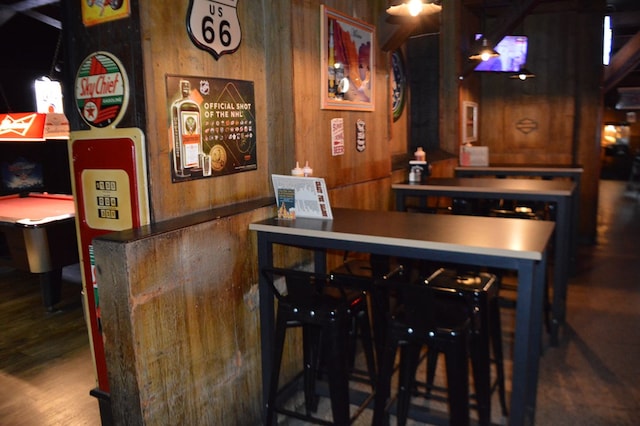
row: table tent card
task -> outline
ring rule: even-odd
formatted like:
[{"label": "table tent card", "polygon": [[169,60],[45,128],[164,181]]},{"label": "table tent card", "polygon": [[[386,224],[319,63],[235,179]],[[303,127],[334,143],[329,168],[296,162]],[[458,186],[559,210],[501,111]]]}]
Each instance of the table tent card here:
[{"label": "table tent card", "polygon": [[284,175],[271,175],[278,210],[278,217],[284,219],[307,218],[331,219],[333,218],[325,181],[323,178],[313,177],[299,177]]}]

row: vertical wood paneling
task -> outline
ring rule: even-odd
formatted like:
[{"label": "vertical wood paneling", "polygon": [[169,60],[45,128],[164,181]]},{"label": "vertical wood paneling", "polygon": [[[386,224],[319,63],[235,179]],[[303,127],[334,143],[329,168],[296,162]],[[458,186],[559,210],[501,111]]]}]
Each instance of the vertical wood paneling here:
[{"label": "vertical wood paneling", "polygon": [[[185,22],[189,0],[181,0],[177,2],[163,3],[141,1],[141,21],[144,47],[145,79],[148,90],[147,102],[148,120],[147,132],[151,203],[156,220],[162,220],[227,204],[268,195],[270,190],[269,169],[269,134],[275,130],[268,127],[267,86],[271,90],[285,90],[280,84],[269,85],[265,72],[265,23],[261,3],[238,2],[238,13],[242,30],[242,41],[236,53],[223,55],[217,60],[209,53],[195,47],[188,35]],[[177,183],[171,183],[170,170],[170,121],[165,83],[167,74],[248,80],[254,83],[256,119],[256,134],[258,170],[218,177]],[[270,25],[280,25],[278,20]]]},{"label": "vertical wood paneling", "polygon": [[[389,205],[389,195],[379,196],[389,186],[390,162],[388,139],[388,66],[384,53],[376,54],[376,112],[320,111],[320,1],[237,3],[244,38],[237,52],[215,59],[208,53],[195,48],[184,27],[188,1],[161,3],[142,0],[140,10],[147,111],[147,140],[150,192],[155,222],[246,199],[272,196],[270,173],[288,173],[295,159],[310,161],[316,175],[326,177],[337,204],[383,209]],[[161,235],[124,242],[96,242],[96,261],[100,268],[99,277],[114,414],[122,424],[160,424],[167,419],[180,424],[228,424],[257,423],[261,412],[261,386],[255,238],[247,229],[250,222],[274,215],[273,207],[256,212],[182,228]],[[254,82],[257,118],[258,170],[208,179],[171,184],[169,164],[170,142],[168,106],[165,84],[166,74],[250,80]],[[347,153],[340,157],[330,157],[329,120],[334,117],[345,118]],[[368,22],[375,22],[383,1],[352,3],[335,2],[334,7]],[[280,249],[273,256],[282,267],[311,261],[311,252]],[[359,117],[367,122],[367,150],[360,155],[355,149],[355,122]],[[284,375],[290,375],[298,354],[294,339],[285,362]]]},{"label": "vertical wood paneling", "polygon": [[591,241],[595,235],[595,229],[599,168],[596,142],[601,121],[601,95],[599,87],[601,65],[597,47],[600,42],[600,0],[593,0],[582,4],[577,8],[562,12],[532,14],[526,17],[519,32],[529,37],[527,67],[536,73],[536,78],[524,81],[509,79],[504,74],[475,73],[480,82],[479,111],[480,116],[478,144],[488,146],[490,150],[490,162],[496,164],[581,165],[584,169],[581,202],[581,219],[579,231],[582,238]]},{"label": "vertical wood paneling", "polygon": [[[380,9],[358,2],[335,2],[306,1],[293,1],[296,13],[292,20],[292,35],[294,74],[293,79],[294,95],[296,160],[302,163],[309,160],[315,175],[325,177],[329,188],[346,185],[389,176],[391,168],[390,146],[388,140],[389,129],[388,64],[386,55],[378,48],[374,49],[375,55],[375,112],[361,112],[320,109],[320,92],[321,88],[320,73],[320,7],[322,3],[345,14],[375,25]],[[345,155],[331,156],[330,122],[332,118],[343,118],[345,133]],[[356,122],[359,118],[366,122],[367,144],[364,152],[357,152],[356,147]]]},{"label": "vertical wood paneling", "polygon": [[[185,213],[271,194],[269,174],[274,173],[288,173],[295,163],[309,161],[315,175],[325,177],[330,188],[390,176],[388,56],[376,48],[376,92],[374,112],[320,110],[320,1],[309,0],[265,6],[266,19],[263,13],[257,13],[256,6],[243,2],[238,3],[243,32],[242,45],[233,55],[224,55],[217,61],[209,54],[196,48],[187,35],[184,21],[188,0],[183,0],[170,6],[141,2],[146,82],[150,90],[147,97],[149,120],[148,136],[150,187],[154,217],[161,220],[179,216]],[[169,164],[170,139],[165,82],[166,74],[200,75],[254,81],[257,120],[258,170],[219,177],[171,184]],[[373,5],[356,2],[335,2],[326,5],[374,25],[384,2],[378,1]],[[344,118],[346,151],[344,155],[332,157],[330,141],[330,120],[336,117]],[[356,122],[359,118],[365,120],[367,128],[367,149],[361,153],[355,149]]]},{"label": "vertical wood paneling", "polygon": [[[172,424],[258,424],[261,411],[261,390],[258,304],[255,236],[248,231],[248,223],[273,215],[273,208],[269,207],[244,214],[182,227],[149,236],[124,240],[105,238],[95,242],[95,252],[101,291],[106,352],[116,424],[165,424],[169,419]],[[278,265],[300,264],[309,260],[306,253],[278,250],[273,254]],[[289,367],[284,369],[284,374],[291,375]],[[293,366],[293,356],[286,361]]]}]

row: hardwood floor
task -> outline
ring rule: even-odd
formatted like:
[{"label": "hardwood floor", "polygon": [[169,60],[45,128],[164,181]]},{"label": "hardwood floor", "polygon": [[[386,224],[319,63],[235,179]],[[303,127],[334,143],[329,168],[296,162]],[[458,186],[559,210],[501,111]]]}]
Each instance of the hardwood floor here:
[{"label": "hardwood floor", "polygon": [[63,282],[62,299],[57,311],[50,313],[45,310],[42,303],[38,276],[7,268],[0,268],[0,426],[101,425],[97,399],[89,395],[89,391],[95,387],[95,376],[87,329],[84,321],[80,282],[74,280],[76,273]]}]

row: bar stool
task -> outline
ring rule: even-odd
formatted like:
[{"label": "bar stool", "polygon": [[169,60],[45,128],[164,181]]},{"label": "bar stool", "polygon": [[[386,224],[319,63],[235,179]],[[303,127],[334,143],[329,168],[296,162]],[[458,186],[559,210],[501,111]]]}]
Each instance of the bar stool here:
[{"label": "bar stool", "polygon": [[[507,200],[501,199],[494,202],[488,209],[478,210],[468,210],[466,211],[459,207],[453,209],[453,214],[476,214],[485,215],[493,217],[510,218],[536,220],[555,220],[556,212],[556,208],[554,203],[542,203],[538,202],[530,203],[524,203],[512,200]],[[548,279],[545,279],[544,301],[544,313],[545,329],[547,333],[551,333],[551,304],[549,290]],[[515,300],[513,300],[501,297],[501,302],[504,307],[515,308]],[[502,288],[506,290],[517,291],[517,285],[501,282]],[[549,253],[550,264],[554,256]],[[550,252],[553,250],[553,245],[551,245]],[[494,271],[499,276],[500,272]]]},{"label": "bar stool", "polygon": [[[311,415],[317,410],[316,378],[319,373],[320,362],[327,366],[326,371],[333,418],[333,423],[343,425],[350,424],[349,383],[349,339],[355,324],[358,328],[361,336],[372,386],[375,379],[375,370],[372,340],[370,330],[367,301],[364,292],[346,289],[346,283],[329,275],[279,268],[270,268],[263,271],[271,285],[278,303],[277,308],[272,365],[268,398],[266,425],[272,425],[276,420],[276,412],[313,423],[328,423]],[[303,381],[306,413],[302,414],[285,408],[278,404],[278,395],[287,386],[279,387],[279,378],[286,332],[290,327],[302,327],[303,353]],[[278,281],[283,276],[284,282]]]},{"label": "bar stool", "polygon": [[412,393],[415,388],[415,375],[420,359],[420,353],[423,346],[427,345],[430,350],[436,350],[444,354],[446,362],[446,373],[449,387],[448,398],[450,425],[465,426],[470,424],[469,413],[468,343],[471,322],[465,309],[456,310],[452,309],[442,310],[438,309],[439,302],[435,300],[435,290],[423,283],[387,280],[378,280],[375,285],[392,289],[398,296],[398,306],[387,314],[385,342],[381,360],[375,399],[373,425],[387,425],[389,420],[389,407],[391,400],[390,386],[397,351],[400,347],[400,358],[396,415],[398,425],[406,425]]},{"label": "bar stool", "polygon": [[[507,415],[505,383],[502,343],[502,334],[499,301],[498,295],[500,286],[500,281],[496,275],[485,272],[478,272],[474,271],[461,273],[453,269],[440,268],[425,280],[426,284],[435,291],[436,300],[448,303],[465,304],[471,319],[470,353],[475,387],[475,395],[479,421],[479,425],[489,425],[491,417],[491,393],[497,388],[503,415]],[[427,356],[427,368],[426,395],[430,396],[433,385],[438,353],[437,349],[430,349]],[[496,367],[496,381],[492,385],[490,366],[493,361]],[[491,359],[490,344],[493,351],[493,359]]]},{"label": "bar stool", "polygon": [[348,258],[349,253],[347,252],[341,265],[331,271],[332,276],[338,277],[351,287],[363,290],[370,296],[373,337],[378,362],[383,349],[385,329],[384,325],[386,313],[391,309],[393,296],[393,289],[375,286],[376,280],[393,278],[395,280],[405,279],[405,267],[403,263],[389,256],[371,255],[366,258]]}]

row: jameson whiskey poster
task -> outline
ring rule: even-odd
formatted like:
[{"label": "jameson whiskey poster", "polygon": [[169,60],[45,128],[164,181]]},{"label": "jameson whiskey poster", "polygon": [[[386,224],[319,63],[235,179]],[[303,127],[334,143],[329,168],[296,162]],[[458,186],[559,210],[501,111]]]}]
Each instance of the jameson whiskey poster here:
[{"label": "jameson whiskey poster", "polygon": [[218,176],[257,169],[256,148],[254,88],[253,82],[203,77],[167,75],[166,79],[167,97],[169,103],[170,160],[172,183]]}]

